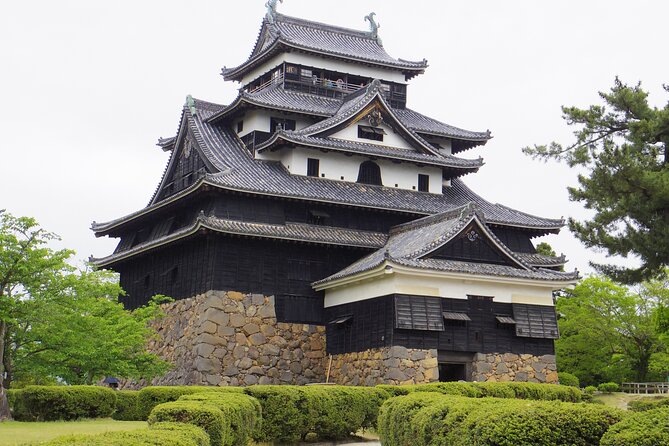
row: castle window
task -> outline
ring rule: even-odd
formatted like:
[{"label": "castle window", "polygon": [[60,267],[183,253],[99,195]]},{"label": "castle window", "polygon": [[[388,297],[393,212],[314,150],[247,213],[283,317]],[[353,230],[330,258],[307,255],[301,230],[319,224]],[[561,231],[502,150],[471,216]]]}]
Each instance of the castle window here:
[{"label": "castle window", "polygon": [[307,161],[307,176],[316,177],[320,176],[319,175],[319,159],[308,158]]},{"label": "castle window", "polygon": [[422,174],[418,174],[418,190],[422,192],[429,192],[429,175]]},{"label": "castle window", "polygon": [[243,124],[244,124],[243,120],[239,120],[241,121],[237,122],[237,132],[239,133],[243,131]]},{"label": "castle window", "polygon": [[277,118],[272,117],[270,121],[270,130],[272,133],[281,130],[296,130],[296,120]]},{"label": "castle window", "polygon": [[311,224],[318,225],[324,225],[330,217],[328,213],[318,210],[310,210],[307,221]]},{"label": "castle window", "polygon": [[377,164],[371,161],[366,161],[360,164],[358,177],[357,182],[360,183],[374,185],[382,185],[382,182],[380,168]]},{"label": "castle window", "polygon": [[383,129],[375,127],[359,125],[358,128],[358,138],[371,140],[378,141],[383,141],[383,135],[386,133]]}]

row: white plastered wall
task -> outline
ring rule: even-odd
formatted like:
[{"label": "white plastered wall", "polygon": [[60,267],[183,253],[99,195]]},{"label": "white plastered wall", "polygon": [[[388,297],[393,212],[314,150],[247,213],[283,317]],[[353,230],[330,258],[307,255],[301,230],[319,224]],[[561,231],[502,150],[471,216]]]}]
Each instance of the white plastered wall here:
[{"label": "white plastered wall", "polygon": [[494,296],[494,302],[509,303],[517,303],[552,306],[553,302],[552,292],[555,287],[537,282],[537,285],[510,281],[504,282],[502,278],[498,281],[493,278],[459,278],[433,277],[400,273],[389,273],[363,281],[359,281],[338,287],[325,290],[325,307],[330,307],[391,294],[405,294],[447,298],[464,299],[469,295]]},{"label": "white plastered wall", "polygon": [[[357,182],[360,164],[370,158],[356,155],[348,156],[342,153],[330,152],[324,152],[312,149],[296,148],[285,148],[275,152],[264,152],[256,155],[258,159],[263,159],[280,161],[293,175],[306,175],[308,158],[319,159],[320,177],[340,181]],[[410,163],[395,163],[389,160],[378,159],[374,161],[380,166],[383,185],[388,187],[412,190],[417,190],[418,184],[418,174],[424,174],[430,176],[429,187],[430,193],[441,194],[442,174],[441,169],[434,167],[419,167]]]},{"label": "white plastered wall", "polygon": [[282,119],[291,119],[296,121],[296,130],[299,130],[313,124],[302,116],[295,114],[286,114],[279,112],[270,112],[263,110],[253,110],[246,113],[242,119],[236,119],[233,123],[233,130],[236,130],[237,122],[244,120],[243,131],[238,134],[241,137],[253,131],[271,132],[270,126],[271,118],[274,117]]},{"label": "white plastered wall", "polygon": [[383,124],[376,127],[383,129],[386,133],[383,137],[383,141],[377,141],[358,137],[358,125],[369,126],[366,120],[360,120],[358,122],[330,135],[331,138],[351,141],[368,144],[372,144],[382,146],[387,146],[409,151],[414,151],[415,149],[402,137],[393,130],[390,126]]}]

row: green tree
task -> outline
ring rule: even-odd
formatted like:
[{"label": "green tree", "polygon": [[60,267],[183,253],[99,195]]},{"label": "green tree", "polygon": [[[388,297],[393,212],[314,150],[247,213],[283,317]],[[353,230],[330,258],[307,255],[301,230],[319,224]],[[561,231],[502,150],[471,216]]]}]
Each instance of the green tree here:
[{"label": "green tree", "polygon": [[667,354],[667,346],[658,322],[658,311],[667,303],[666,292],[659,292],[657,281],[644,283],[638,293],[605,277],[590,277],[583,280],[565,296],[559,298],[556,302],[561,338],[555,343],[559,369],[575,374],[583,385],[595,385],[602,382],[632,380],[643,382],[649,378],[662,379],[666,374],[666,369],[662,370]]},{"label": "green tree", "polygon": [[9,417],[5,389],[16,375],[28,379],[45,380],[62,379],[69,383],[89,383],[108,374],[127,377],[152,377],[165,371],[167,365],[154,355],[145,352],[145,345],[152,332],[147,325],[148,321],[160,316],[160,309],[155,303],[131,313],[124,310],[117,300],[122,291],[113,275],[103,271],[77,271],[67,263],[73,254],[71,250],[53,250],[47,246],[58,237],[42,229],[33,218],[15,217],[0,210],[0,420]]},{"label": "green tree", "polygon": [[[669,104],[662,108],[651,107],[648,102],[648,94],[640,85],[628,86],[616,78],[613,88],[607,93],[599,93],[605,105],[594,105],[586,109],[562,107],[563,116],[569,126],[575,126],[575,142],[567,146],[554,142],[548,145],[527,147],[522,151],[536,158],[563,161],[572,167],[581,167],[585,173],[578,176],[579,187],[569,188],[570,199],[583,203],[586,208],[595,211],[591,221],[569,220],[569,229],[588,247],[604,248],[609,255],[638,256],[641,260],[640,268],[629,268],[600,264],[592,264],[597,270],[623,283],[636,283],[662,273],[669,264]],[[669,85],[664,89],[669,92]]]}]

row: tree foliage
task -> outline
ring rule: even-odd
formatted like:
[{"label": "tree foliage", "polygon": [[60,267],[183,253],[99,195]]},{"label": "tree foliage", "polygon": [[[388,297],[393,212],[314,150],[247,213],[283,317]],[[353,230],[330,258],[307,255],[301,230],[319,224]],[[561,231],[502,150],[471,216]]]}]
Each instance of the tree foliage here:
[{"label": "tree foliage", "polygon": [[559,369],[574,374],[579,378],[582,385],[595,385],[599,383],[612,381],[616,382],[629,381],[643,382],[649,379],[663,381],[669,372],[667,357],[667,332],[658,318],[669,303],[669,294],[659,281],[644,282],[636,292],[605,277],[589,277],[580,282],[575,288],[557,300],[557,308],[561,338],[555,343]]},{"label": "tree foliage", "polygon": [[73,254],[70,249],[54,250],[48,246],[59,237],[41,228],[33,218],[15,217],[0,210],[0,390],[15,378],[40,383],[59,379],[71,384],[87,384],[107,375],[137,378],[155,376],[165,371],[167,365],[156,356],[145,351],[145,344],[152,332],[148,327],[148,321],[160,316],[160,310],[155,302],[134,312],[125,311],[117,299],[122,291],[114,274],[104,271],[78,271],[67,263]]},{"label": "tree foliage", "polygon": [[[569,188],[570,199],[583,203],[586,208],[595,211],[591,221],[568,220],[570,229],[586,246],[603,248],[611,255],[638,256],[643,264],[638,268],[628,268],[599,264],[592,264],[597,270],[623,283],[636,283],[662,273],[669,264],[669,104],[662,108],[651,107],[648,102],[648,94],[640,85],[628,86],[616,78],[614,85],[610,92],[599,92],[604,105],[594,105],[586,109],[562,107],[563,117],[568,125],[576,127],[574,143],[567,146],[554,142],[548,145],[523,148],[525,153],[544,160],[552,159],[565,162],[571,167],[581,167],[585,173],[578,176],[579,187]],[[664,89],[669,93],[669,85]]]}]

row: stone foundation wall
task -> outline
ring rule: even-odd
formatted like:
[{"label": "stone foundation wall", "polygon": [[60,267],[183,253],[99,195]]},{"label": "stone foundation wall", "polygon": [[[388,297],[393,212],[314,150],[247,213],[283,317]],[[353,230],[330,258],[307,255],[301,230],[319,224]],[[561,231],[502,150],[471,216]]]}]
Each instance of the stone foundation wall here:
[{"label": "stone foundation wall", "polygon": [[414,384],[438,381],[438,369],[437,350],[408,349],[404,347],[396,346],[388,348],[374,349],[358,352],[333,355],[329,382],[346,385],[360,385],[371,386],[379,384]]},{"label": "stone foundation wall", "polygon": [[151,385],[211,385],[228,386],[263,384],[302,384],[325,381],[325,327],[303,324],[277,323],[273,297],[256,294],[244,294],[236,292],[211,291],[204,294],[164,305],[166,316],[163,320],[156,322],[158,337],[150,342],[149,349],[175,365],[163,378],[155,379]]},{"label": "stone foundation wall", "polygon": [[556,359],[554,355],[550,355],[536,356],[528,354],[497,353],[487,354],[478,353],[474,357],[472,365],[472,381],[505,382],[513,381],[518,382],[529,382],[558,384],[558,379],[556,363]]}]

